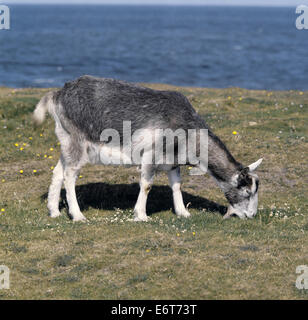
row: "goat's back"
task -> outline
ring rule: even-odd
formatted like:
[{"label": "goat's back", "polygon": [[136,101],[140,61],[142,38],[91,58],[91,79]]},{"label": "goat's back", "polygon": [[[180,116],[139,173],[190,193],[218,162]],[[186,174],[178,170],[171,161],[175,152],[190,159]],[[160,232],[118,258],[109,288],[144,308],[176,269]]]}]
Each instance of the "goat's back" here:
[{"label": "goat's back", "polygon": [[169,128],[173,130],[180,128],[185,130],[195,128],[202,128],[206,127],[205,123],[197,114],[185,96],[180,93],[172,91],[160,91],[147,88],[125,82],[112,79],[102,78],[97,78],[90,76],[82,76],[76,80],[66,83],[62,89],[57,92],[55,99],[57,103],[62,105],[66,117],[92,141],[99,141],[100,135],[103,130],[111,128],[116,130],[122,134],[123,121],[131,121],[132,132],[138,129],[150,128],[151,129],[164,129]]}]

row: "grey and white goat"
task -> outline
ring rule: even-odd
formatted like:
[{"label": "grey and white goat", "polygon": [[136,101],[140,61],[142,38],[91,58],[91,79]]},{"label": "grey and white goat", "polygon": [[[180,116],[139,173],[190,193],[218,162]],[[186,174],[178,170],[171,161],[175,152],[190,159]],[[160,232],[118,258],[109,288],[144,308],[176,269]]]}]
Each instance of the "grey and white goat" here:
[{"label": "grey and white goat", "polygon": [[[186,132],[192,129],[206,129],[208,133],[208,150],[207,159],[200,158],[198,164],[194,163],[195,167],[203,169],[207,168],[223,191],[230,204],[225,218],[231,217],[233,214],[243,218],[247,217],[252,218],[257,213],[259,180],[254,171],[261,164],[262,159],[246,167],[236,161],[226,147],[217,136],[213,134],[204,121],[193,108],[186,97],[178,92],[166,91],[159,91],[116,80],[83,76],[74,81],[66,83],[61,90],[46,94],[37,105],[34,114],[34,119],[37,124],[41,124],[44,120],[47,111],[52,115],[55,121],[55,132],[61,144],[61,157],[54,170],[48,196],[48,208],[51,217],[56,217],[60,215],[59,206],[60,193],[63,182],[66,190],[66,195],[69,207],[69,214],[74,221],[86,220],[80,210],[75,193],[75,181],[81,167],[87,163],[101,163],[101,151],[112,145],[112,141],[108,140],[102,141],[101,134],[105,129],[112,129],[118,131],[122,145],[116,150],[120,154],[124,154],[123,121],[131,121],[131,134],[141,129],[147,129],[151,131],[158,129],[184,130]],[[141,160],[141,169],[140,192],[134,209],[136,221],[147,221],[146,206],[147,198],[156,171],[167,171],[173,193],[174,209],[178,216],[189,217],[190,215],[183,202],[181,191],[180,165],[176,163],[172,164],[152,164],[146,163]],[[153,145],[149,142],[148,147],[141,151],[141,157],[145,158]],[[178,144],[172,152],[176,152],[180,145]],[[169,149],[165,146],[164,152]]]}]

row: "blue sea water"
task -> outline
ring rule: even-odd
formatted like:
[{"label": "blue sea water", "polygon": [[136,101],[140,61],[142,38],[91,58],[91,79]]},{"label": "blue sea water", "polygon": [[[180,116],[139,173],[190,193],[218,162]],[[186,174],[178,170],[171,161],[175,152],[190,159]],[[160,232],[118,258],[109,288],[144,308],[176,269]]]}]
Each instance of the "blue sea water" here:
[{"label": "blue sea water", "polygon": [[11,30],[0,30],[0,85],[15,87],[54,87],[61,86],[67,81],[84,74],[115,78],[135,82],[167,83],[177,85],[207,87],[240,87],[254,89],[285,90],[290,89],[308,90],[308,30],[297,30],[295,26],[296,14],[293,8],[162,6],[116,6],[16,5],[11,7]]}]

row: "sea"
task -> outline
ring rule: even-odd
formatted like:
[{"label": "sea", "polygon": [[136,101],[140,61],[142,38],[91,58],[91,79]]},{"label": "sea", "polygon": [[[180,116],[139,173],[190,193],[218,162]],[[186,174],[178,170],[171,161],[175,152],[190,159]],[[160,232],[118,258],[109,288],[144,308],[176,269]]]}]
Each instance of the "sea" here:
[{"label": "sea", "polygon": [[0,30],[0,86],[19,87],[60,87],[66,82],[85,74],[142,83],[162,83],[182,86],[219,88],[238,87],[252,89],[281,90],[308,90],[308,30],[298,30],[294,24],[298,16],[294,7],[171,6],[74,5],[10,5],[10,30]]}]

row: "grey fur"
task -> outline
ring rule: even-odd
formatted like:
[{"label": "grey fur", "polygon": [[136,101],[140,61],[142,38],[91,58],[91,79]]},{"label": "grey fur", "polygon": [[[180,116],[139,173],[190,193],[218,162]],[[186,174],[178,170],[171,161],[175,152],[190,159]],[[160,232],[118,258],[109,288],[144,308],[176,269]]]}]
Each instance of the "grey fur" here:
[{"label": "grey fur", "polygon": [[90,76],[83,76],[76,80],[65,84],[64,88],[57,92],[55,96],[55,104],[63,106],[65,115],[91,142],[99,142],[100,134],[104,129],[111,128],[115,129],[122,135],[122,131],[123,121],[132,121],[132,134],[136,130],[147,127],[164,129],[169,128],[173,130],[181,128],[185,130],[194,128],[203,129],[209,129],[209,169],[216,179],[223,180],[229,179],[237,169],[241,169],[244,167],[235,160],[225,146],[217,136],[213,134],[202,118],[195,111],[186,97],[180,93],[171,91],[158,91],[125,82],[112,79],[101,78],[97,78]]},{"label": "grey fur", "polygon": [[[193,108],[187,98],[180,93],[172,91],[159,91],[112,79],[100,78],[89,76],[82,76],[76,80],[66,83],[62,89],[43,98],[39,104],[41,109],[52,100],[54,106],[46,108],[54,117],[58,125],[69,140],[69,144],[62,147],[62,155],[65,165],[79,169],[83,165],[84,147],[88,143],[87,153],[91,152],[91,146],[100,143],[100,135],[104,129],[112,128],[119,132],[122,140],[123,130],[123,121],[132,121],[132,133],[139,129],[147,128],[158,129],[165,129],[169,128],[173,130],[182,129],[208,129],[209,134],[208,151],[208,169],[225,193],[227,198],[231,205],[244,201],[241,189],[246,188],[251,188],[251,177],[242,164],[236,161],[221,140],[212,132],[204,121]],[[237,182],[231,181],[238,174]],[[64,138],[58,135],[60,141]],[[175,169],[174,165],[170,170]],[[37,108],[35,112],[39,113]]]},{"label": "grey fur", "polygon": [[66,83],[63,89],[58,92],[54,101],[64,107],[65,114],[87,137],[91,142],[98,142],[100,138],[100,133],[107,128],[112,128],[122,133],[123,121],[132,121],[132,132],[138,129],[149,127],[156,128],[159,123],[161,129],[170,128],[174,130],[178,128],[185,129],[199,127],[206,127],[205,123],[196,113],[185,96],[177,92],[167,91],[159,91],[145,88],[122,81],[118,81],[113,79],[97,78],[89,76],[84,76],[74,81]]}]

